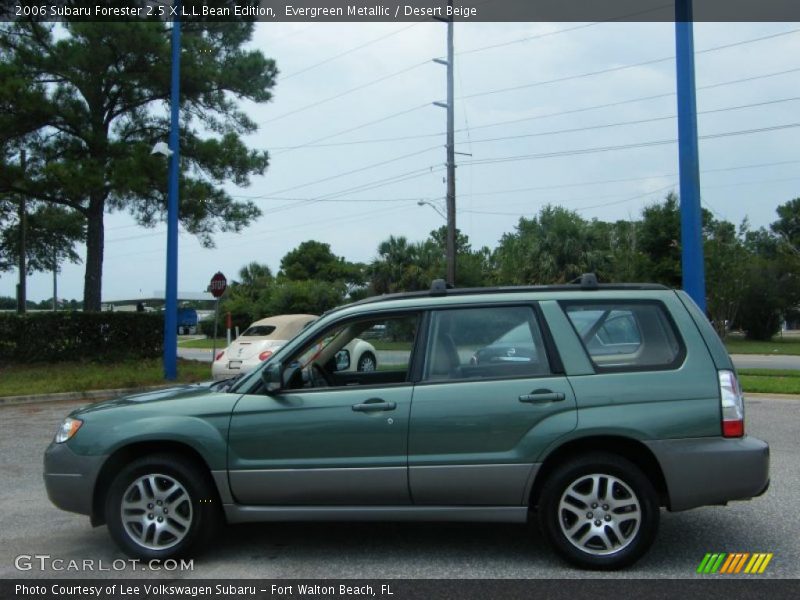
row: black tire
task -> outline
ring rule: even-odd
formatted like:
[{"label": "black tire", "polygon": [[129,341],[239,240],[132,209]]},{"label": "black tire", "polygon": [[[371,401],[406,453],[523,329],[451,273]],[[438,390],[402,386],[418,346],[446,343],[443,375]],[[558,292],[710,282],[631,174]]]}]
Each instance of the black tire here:
[{"label": "black tire", "polygon": [[[184,456],[166,454],[153,454],[135,460],[124,466],[110,485],[105,501],[105,515],[111,537],[127,555],[145,560],[173,558],[197,554],[213,539],[222,520],[218,497],[209,473]],[[157,506],[140,497],[142,489],[149,490],[153,487],[148,483],[133,490],[134,483],[149,475],[157,475],[155,496],[163,496],[172,484],[177,482],[185,494],[175,497],[182,491],[180,487],[169,497],[164,496],[163,506]],[[147,539],[136,541],[135,532],[144,530],[138,519],[145,523],[149,532],[155,532],[158,516],[166,524],[181,537],[166,532],[158,537],[162,547],[146,547]],[[125,526],[122,516],[122,504],[127,492],[128,503],[141,501],[143,513],[139,514],[138,508],[127,512],[139,517]],[[183,527],[176,519],[189,523],[188,527]],[[171,502],[173,510],[172,514],[167,513]],[[150,545],[158,546],[154,538]]]},{"label": "black tire", "polygon": [[[543,534],[553,548],[567,561],[581,568],[603,570],[615,570],[631,565],[647,551],[655,539],[660,518],[658,497],[652,484],[640,468],[625,458],[610,453],[593,453],[572,459],[560,466],[549,476],[542,489],[538,507],[539,524]],[[580,493],[585,494],[587,499],[598,496],[601,501],[584,503],[576,497]],[[639,509],[638,525],[633,508],[637,504]],[[565,508],[559,508],[563,496],[565,500]],[[591,475],[600,475],[595,481]]]},{"label": "black tire", "polygon": [[377,360],[373,353],[367,351],[362,354],[359,358],[357,366],[357,372],[363,372],[367,371],[366,366],[370,360],[373,367],[368,371],[373,371],[377,370]]}]

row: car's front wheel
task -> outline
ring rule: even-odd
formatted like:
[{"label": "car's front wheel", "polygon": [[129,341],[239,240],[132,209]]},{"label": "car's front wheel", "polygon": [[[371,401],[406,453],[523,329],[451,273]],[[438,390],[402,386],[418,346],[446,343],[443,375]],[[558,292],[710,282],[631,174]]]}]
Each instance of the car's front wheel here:
[{"label": "car's front wheel", "polygon": [[105,512],[109,530],[113,539],[127,555],[147,560],[171,558],[197,552],[212,538],[220,521],[220,510],[209,474],[190,461],[180,456],[159,454],[144,457],[131,462],[123,468],[113,481],[106,497]]},{"label": "car's front wheel", "polygon": [[568,561],[580,567],[594,569],[618,569],[630,565],[643,555],[655,539],[660,517],[658,497],[649,479],[635,464],[617,455],[596,453],[573,459],[555,470],[544,485],[539,502],[539,520],[542,531],[553,547]]}]

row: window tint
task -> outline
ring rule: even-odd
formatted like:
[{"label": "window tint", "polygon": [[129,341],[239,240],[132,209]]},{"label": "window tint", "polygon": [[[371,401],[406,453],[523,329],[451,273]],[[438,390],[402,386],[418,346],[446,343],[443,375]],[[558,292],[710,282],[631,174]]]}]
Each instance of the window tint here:
[{"label": "window tint", "polygon": [[532,309],[528,307],[487,307],[436,311],[432,316],[424,373],[424,380],[512,377],[545,375],[551,373],[540,331]]},{"label": "window tint", "polygon": [[[286,361],[287,366],[296,368],[296,375],[288,387],[292,389],[305,388],[328,388],[359,385],[402,383],[406,381],[417,329],[418,315],[412,314],[405,317],[379,318],[346,322],[322,332]],[[376,331],[381,332],[379,337],[369,334]]]},{"label": "window tint", "polygon": [[683,346],[662,304],[658,302],[613,303],[598,303],[568,302],[563,304],[566,312],[596,368],[600,370],[628,370],[676,368],[683,358]]}]

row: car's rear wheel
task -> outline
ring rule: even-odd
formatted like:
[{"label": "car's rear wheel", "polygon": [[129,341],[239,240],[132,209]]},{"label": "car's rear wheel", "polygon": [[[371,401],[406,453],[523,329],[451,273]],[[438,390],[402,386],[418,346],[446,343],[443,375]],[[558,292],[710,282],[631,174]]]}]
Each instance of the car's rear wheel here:
[{"label": "car's rear wheel", "polygon": [[657,494],[647,476],[633,463],[617,455],[597,453],[576,458],[562,465],[553,472],[543,487],[539,504],[539,522],[544,535],[560,555],[573,564],[585,568],[611,570],[625,567],[639,559],[654,541],[659,522],[659,504]]},{"label": "car's rear wheel", "polygon": [[140,458],[126,465],[112,482],[106,497],[105,512],[110,535],[126,554],[143,559],[163,559],[195,553],[211,540],[220,521],[220,510],[209,474],[184,457],[161,454]]},{"label": "car's rear wheel", "polygon": [[370,352],[364,352],[359,359],[357,365],[357,371],[362,372],[374,372],[377,368],[377,361],[374,355]]}]

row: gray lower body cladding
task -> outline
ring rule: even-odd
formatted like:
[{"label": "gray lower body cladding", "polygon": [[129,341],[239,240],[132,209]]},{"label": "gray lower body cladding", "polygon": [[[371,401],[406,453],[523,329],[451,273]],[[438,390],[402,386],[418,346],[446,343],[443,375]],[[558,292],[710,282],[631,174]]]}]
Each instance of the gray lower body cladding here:
[{"label": "gray lower body cladding", "polygon": [[465,522],[495,522],[522,523],[526,521],[528,516],[528,507],[487,506],[483,507],[445,506],[303,506],[244,506],[236,504],[225,504],[224,509],[227,521],[233,523],[280,521],[330,521],[353,522],[373,521],[390,522],[400,521]]},{"label": "gray lower body cladding", "polygon": [[660,463],[666,482],[669,498],[669,510],[678,511],[707,505],[722,504],[731,501],[748,499],[759,495],[765,491],[769,482],[769,447],[767,443],[753,437],[746,436],[742,438],[697,438],[650,441],[645,442]]}]

